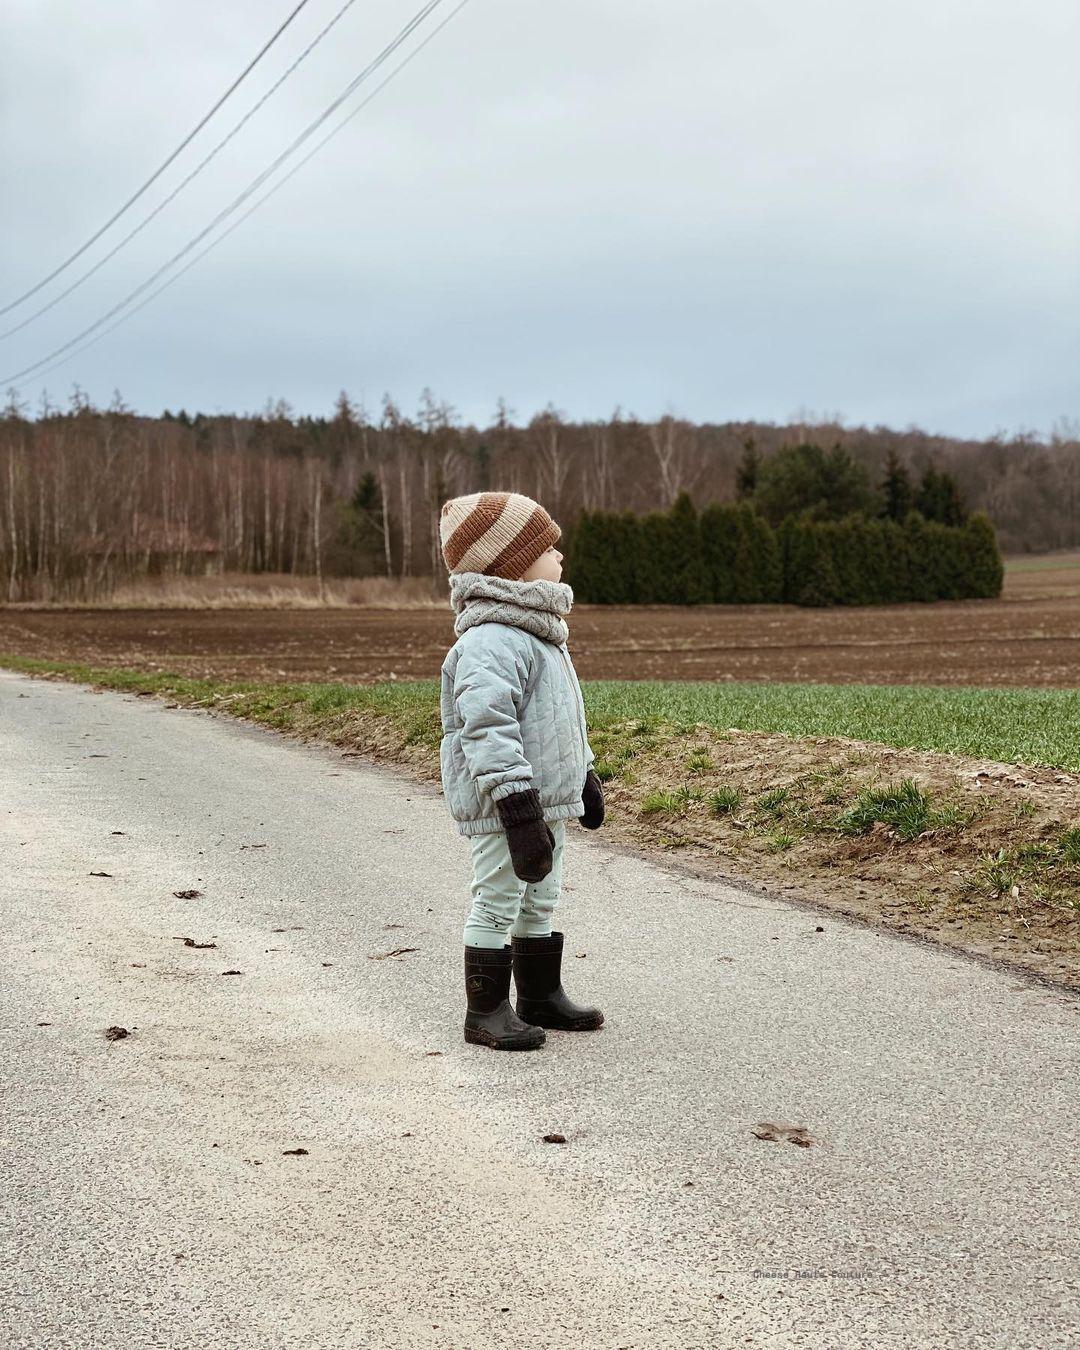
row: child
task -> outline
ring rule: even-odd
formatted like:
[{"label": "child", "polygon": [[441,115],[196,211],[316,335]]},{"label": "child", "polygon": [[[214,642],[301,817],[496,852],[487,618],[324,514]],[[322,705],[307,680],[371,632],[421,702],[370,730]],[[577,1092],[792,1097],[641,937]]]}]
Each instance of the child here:
[{"label": "child", "polygon": [[[572,1003],[561,986],[562,932],[552,932],[552,912],[559,898],[566,822],[573,817],[592,830],[604,821],[604,799],[587,736],[581,691],[566,644],[573,589],[560,581],[562,554],[554,547],[562,532],[541,505],[518,493],[482,492],[451,499],[441,507],[440,532],[458,638],[441,667],[441,775],[447,806],[472,846],[472,908],[465,925],[466,1041],[496,1049],[519,1050],[540,1048],[547,1028],[582,1030],[600,1028],[604,1019],[601,1010]],[[508,999],[511,972],[518,992],[516,1015]]]}]

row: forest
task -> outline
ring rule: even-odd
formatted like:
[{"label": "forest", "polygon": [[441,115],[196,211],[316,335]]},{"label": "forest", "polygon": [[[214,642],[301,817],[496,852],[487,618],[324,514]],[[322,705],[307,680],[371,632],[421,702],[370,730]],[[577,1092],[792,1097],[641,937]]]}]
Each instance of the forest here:
[{"label": "forest", "polygon": [[[694,423],[670,414],[647,422],[618,410],[606,419],[573,423],[552,405],[523,421],[501,400],[484,426],[466,425],[451,406],[426,389],[411,414],[387,396],[373,413],[342,392],[326,417],[299,416],[282,400],[246,416],[166,410],[159,418],[136,414],[119,395],[99,409],[77,387],[63,409],[45,401],[33,413],[12,394],[0,417],[0,601],[90,600],[107,594],[119,581],[165,573],[264,572],[326,576],[432,577],[435,585],[446,584],[436,521],[445,497],[488,488],[523,492],[543,502],[570,538],[582,511],[646,512],[670,509],[684,492],[696,508],[753,497],[756,509],[775,526],[788,511],[805,508],[807,486],[789,472],[793,450],[809,446],[840,475],[829,486],[831,519],[852,511],[881,516],[890,479],[913,498],[943,492],[991,519],[1004,552],[1035,552],[1080,546],[1080,429],[1064,423],[1046,438],[1026,433],[970,442],[926,433],[823,423]],[[928,516],[949,523],[947,502]]]}]

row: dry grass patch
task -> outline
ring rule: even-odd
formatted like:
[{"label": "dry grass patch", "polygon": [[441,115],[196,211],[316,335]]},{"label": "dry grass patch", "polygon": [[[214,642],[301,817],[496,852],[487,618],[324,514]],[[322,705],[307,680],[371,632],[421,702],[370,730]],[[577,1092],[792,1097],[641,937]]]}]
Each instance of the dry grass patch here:
[{"label": "dry grass patch", "polygon": [[34,600],[7,605],[14,611],[39,609],[172,610],[254,609],[263,610],[341,608],[434,609],[443,612],[447,609],[446,583],[436,583],[429,577],[329,577],[320,582],[316,577],[273,573],[223,573],[204,575],[166,575],[119,583],[111,591],[82,600]]},{"label": "dry grass patch", "polygon": [[1080,776],[1053,769],[1024,769],[929,752],[906,751],[836,738],[796,738],[732,730],[721,734],[702,726],[666,728],[629,722],[591,734],[606,792],[611,831],[635,843],[687,850],[699,860],[778,889],[795,890],[847,913],[985,954],[1000,956],[1080,988]]}]

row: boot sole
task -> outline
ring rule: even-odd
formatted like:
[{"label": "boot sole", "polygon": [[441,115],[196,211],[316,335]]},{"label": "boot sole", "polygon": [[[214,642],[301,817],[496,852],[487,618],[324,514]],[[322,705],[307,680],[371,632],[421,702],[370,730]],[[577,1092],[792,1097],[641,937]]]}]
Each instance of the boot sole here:
[{"label": "boot sole", "polygon": [[466,1042],[479,1045],[498,1050],[520,1051],[538,1049],[544,1045],[545,1037],[520,1037],[512,1039],[498,1039],[492,1033],[479,1029],[466,1027],[464,1031],[464,1038]]},{"label": "boot sole", "polygon": [[543,1015],[524,1011],[517,1009],[518,1016],[533,1025],[548,1029],[573,1031],[578,1030],[596,1030],[602,1028],[604,1024],[604,1019],[602,1015],[598,1018],[590,1017],[578,1019],[558,1019],[548,1018]]}]

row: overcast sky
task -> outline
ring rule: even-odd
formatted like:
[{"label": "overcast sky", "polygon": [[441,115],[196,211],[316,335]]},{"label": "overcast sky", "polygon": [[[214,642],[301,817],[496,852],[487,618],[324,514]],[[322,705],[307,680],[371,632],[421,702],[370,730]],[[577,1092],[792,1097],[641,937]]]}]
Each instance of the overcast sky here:
[{"label": "overcast sky", "polygon": [[[45,385],[57,401],[77,382],[103,403],[116,386],[137,409],[254,410],[281,396],[302,412],[327,412],[342,386],[374,412],[387,389],[410,411],[426,384],[469,420],[485,420],[502,394],[522,420],[549,402],[573,417],[605,417],[618,405],[645,418],[668,411],[708,421],[842,415],[847,421],[982,436],[998,431],[1049,430],[1057,418],[1080,416],[1080,5],[1071,0],[472,0],[406,70],[267,203],[206,258],[122,326],[56,370],[16,381],[32,405]],[[296,4],[286,0],[4,0],[0,20],[1,306],[37,282],[94,232],[182,140]],[[0,380],[54,351],[107,312],[199,232],[318,115],[419,8],[423,0],[357,0],[333,32],[178,199],[78,291],[0,346]],[[104,238],[46,289],[1,319],[4,331],[71,283],[162,200],[270,86],[345,0],[313,0],[170,170]],[[457,3],[444,0],[428,29]]]}]

